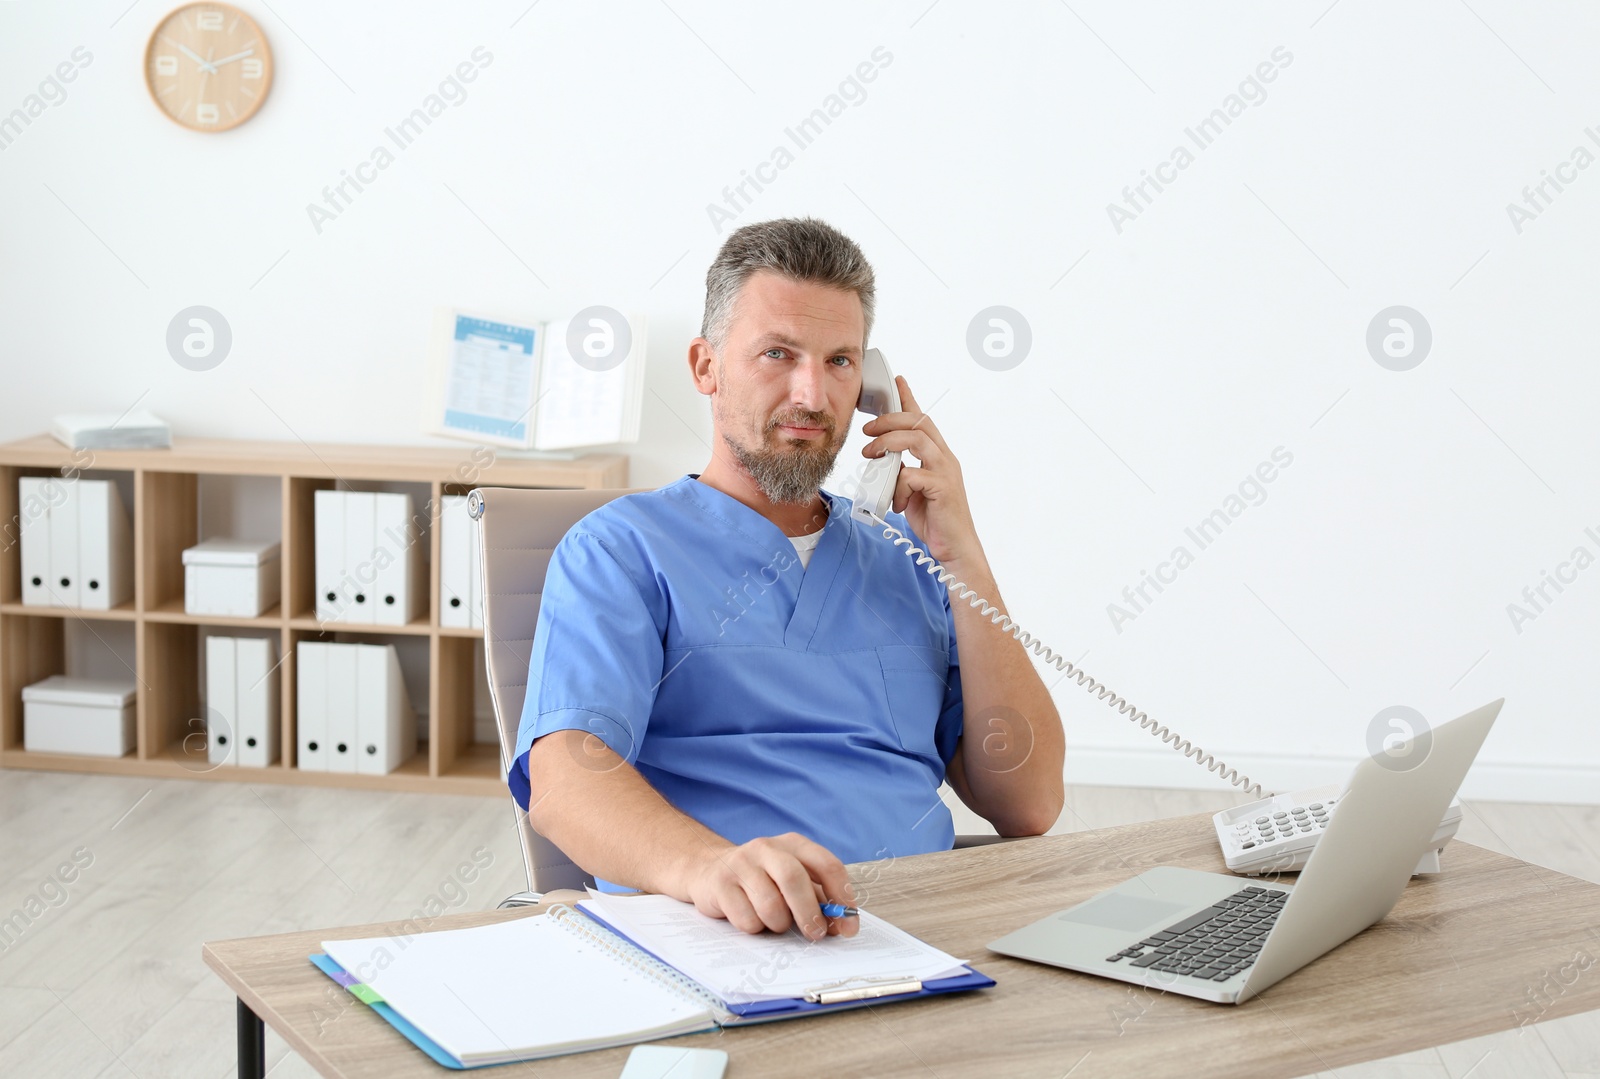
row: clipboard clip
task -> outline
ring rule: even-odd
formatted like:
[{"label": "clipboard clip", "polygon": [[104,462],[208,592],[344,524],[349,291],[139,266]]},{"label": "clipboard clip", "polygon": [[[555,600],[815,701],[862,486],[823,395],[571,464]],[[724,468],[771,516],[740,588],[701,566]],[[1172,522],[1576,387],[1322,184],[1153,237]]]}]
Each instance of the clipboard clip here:
[{"label": "clipboard clip", "polygon": [[[887,978],[848,978],[818,986],[806,992],[802,999],[809,1003],[828,1004],[920,992],[923,987],[920,979],[907,977],[891,977]],[[865,984],[852,985],[857,981]]]}]

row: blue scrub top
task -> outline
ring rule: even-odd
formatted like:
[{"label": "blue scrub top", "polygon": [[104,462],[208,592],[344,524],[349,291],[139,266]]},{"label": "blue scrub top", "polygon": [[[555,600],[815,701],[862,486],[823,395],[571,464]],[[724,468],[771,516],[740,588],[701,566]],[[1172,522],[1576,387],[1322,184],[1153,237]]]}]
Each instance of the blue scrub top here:
[{"label": "blue scrub top", "polygon": [[[847,863],[951,848],[954,823],[937,792],[964,726],[954,622],[946,589],[875,529],[850,518],[850,500],[823,491],[831,513],[808,567],[803,569],[791,540],[763,515],[690,475],[660,489],[618,498],[585,517],[570,530],[552,554],[533,643],[528,688],[509,785],[519,805],[529,805],[528,749],[538,737],[564,728],[592,731],[674,805],[734,843],[792,831],[812,838]],[[901,514],[889,521],[915,539]]]}]

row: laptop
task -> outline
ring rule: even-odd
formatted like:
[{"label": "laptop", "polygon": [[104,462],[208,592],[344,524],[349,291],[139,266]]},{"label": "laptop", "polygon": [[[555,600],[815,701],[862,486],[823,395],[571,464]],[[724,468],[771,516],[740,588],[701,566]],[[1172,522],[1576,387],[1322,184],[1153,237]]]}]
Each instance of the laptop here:
[{"label": "laptop", "polygon": [[[1418,735],[1386,757],[1361,760],[1297,882],[1288,884],[1166,866],[1154,868],[1110,890],[991,942],[990,950],[1006,955],[1221,1003],[1243,1003],[1383,918],[1395,905],[1505,702],[1502,698]],[[1393,760],[1407,761],[1402,771]]]}]

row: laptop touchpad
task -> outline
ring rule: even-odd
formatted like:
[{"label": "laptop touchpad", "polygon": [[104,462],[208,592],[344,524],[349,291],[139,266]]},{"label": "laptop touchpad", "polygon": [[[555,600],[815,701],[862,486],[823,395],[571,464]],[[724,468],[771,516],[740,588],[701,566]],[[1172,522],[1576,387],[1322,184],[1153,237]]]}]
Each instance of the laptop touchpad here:
[{"label": "laptop touchpad", "polygon": [[1174,915],[1192,905],[1165,901],[1117,893],[1110,893],[1098,897],[1061,915],[1060,920],[1117,930],[1138,930]]}]

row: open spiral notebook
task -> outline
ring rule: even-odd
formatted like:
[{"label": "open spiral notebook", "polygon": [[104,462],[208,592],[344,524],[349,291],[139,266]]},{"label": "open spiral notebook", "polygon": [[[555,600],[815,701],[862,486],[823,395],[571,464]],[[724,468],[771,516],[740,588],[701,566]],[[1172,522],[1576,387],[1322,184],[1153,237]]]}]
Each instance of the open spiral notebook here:
[{"label": "open spiral notebook", "polygon": [[591,895],[590,899],[543,914],[466,929],[322,942],[325,952],[310,961],[374,1010],[438,1063],[460,1069],[607,1048],[700,1031],[990,986],[996,983],[960,961],[863,910],[859,935],[810,942],[797,933],[751,935],[669,897]]}]

